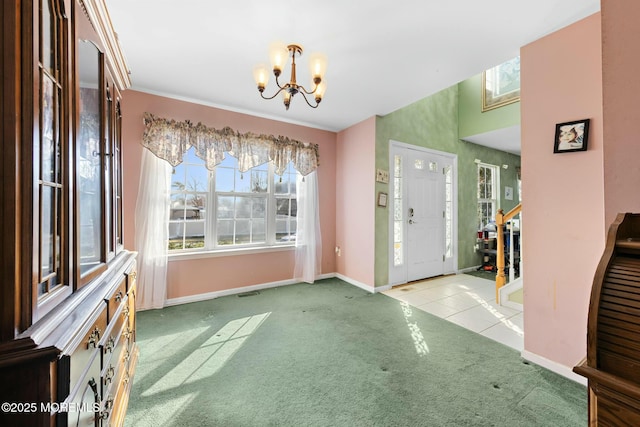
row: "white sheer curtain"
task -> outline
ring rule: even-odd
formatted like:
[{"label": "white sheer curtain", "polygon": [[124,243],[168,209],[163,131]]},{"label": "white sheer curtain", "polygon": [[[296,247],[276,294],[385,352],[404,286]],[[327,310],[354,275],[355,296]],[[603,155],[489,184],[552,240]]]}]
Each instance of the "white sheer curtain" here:
[{"label": "white sheer curtain", "polygon": [[139,189],[135,214],[135,227],[136,249],[138,253],[138,288],[136,301],[139,309],[163,308],[166,297],[166,282],[169,210],[172,166],[158,157],[145,148],[142,157]]},{"label": "white sheer curtain", "polygon": [[322,242],[321,238],[319,204],[317,172],[313,171],[304,177],[298,175],[297,184],[297,224],[294,279],[303,281],[312,284],[321,271]]}]

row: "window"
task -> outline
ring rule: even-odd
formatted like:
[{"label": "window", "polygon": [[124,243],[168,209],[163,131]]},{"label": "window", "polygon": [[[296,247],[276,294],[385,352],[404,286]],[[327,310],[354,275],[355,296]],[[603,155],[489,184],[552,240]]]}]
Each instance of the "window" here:
[{"label": "window", "polygon": [[169,225],[169,250],[198,249],[210,250],[254,246],[271,246],[285,244],[295,241],[297,208],[296,199],[296,185],[297,173],[291,163],[280,177],[275,173],[273,165],[269,163],[257,166],[244,173],[239,171],[237,159],[229,155],[211,173],[206,169],[203,160],[199,159],[191,148],[185,155],[183,163],[174,168],[172,179],[170,216]]},{"label": "window", "polygon": [[497,212],[499,181],[499,170],[498,166],[480,163],[478,165],[478,190],[477,194],[478,204],[478,230],[483,230],[488,223],[495,221],[495,216]]},{"label": "window", "polygon": [[453,170],[452,165],[447,165],[444,167],[445,183],[445,257],[449,258],[453,257]]},{"label": "window", "polygon": [[[393,252],[394,267],[402,265],[404,260],[403,247],[404,226],[403,209],[403,170],[402,155],[394,155],[394,173],[393,177],[394,193],[393,192],[394,201],[393,205],[394,209],[393,235],[394,241]],[[414,165],[418,168],[418,162]]]}]

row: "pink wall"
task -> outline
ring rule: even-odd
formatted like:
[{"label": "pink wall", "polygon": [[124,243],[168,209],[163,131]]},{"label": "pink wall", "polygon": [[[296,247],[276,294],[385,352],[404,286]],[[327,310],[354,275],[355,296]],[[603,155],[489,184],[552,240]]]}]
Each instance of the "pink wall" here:
[{"label": "pink wall", "polygon": [[605,213],[605,222],[608,226],[620,212],[640,212],[640,198],[637,193],[640,182],[640,168],[639,164],[640,144],[637,129],[640,118],[640,110],[637,104],[640,97],[640,81],[637,76],[640,65],[640,58],[637,53],[638,43],[640,39],[640,1],[601,0],[603,47],[602,53],[603,81],[604,136],[606,141],[604,153]]},{"label": "pink wall", "polygon": [[[320,200],[321,231],[323,240],[322,273],[332,273],[336,271],[334,250],[336,222],[335,218],[336,137],[336,133],[261,118],[130,90],[124,92],[122,105],[123,113],[123,167],[124,179],[125,247],[135,250],[134,213],[138,189],[142,147],[140,143],[143,132],[143,112],[149,112],[161,117],[198,122],[217,128],[228,126],[240,132],[252,132],[287,136],[294,139],[319,144],[321,165],[318,169]],[[228,289],[291,279],[293,275],[294,251],[279,251],[259,254],[214,257],[170,262],[168,268],[168,283],[167,298],[175,298]]]},{"label": "pink wall", "polygon": [[374,287],[375,229],[375,116],[338,133],[337,139],[336,212],[336,245],[340,247],[342,253],[337,259],[337,272],[345,276],[368,286]]},{"label": "pink wall", "polygon": [[[588,306],[594,272],[604,247],[605,229],[604,224],[603,127],[600,14],[596,14],[521,48],[521,99],[523,218],[523,252],[525,351],[571,368],[586,355],[586,330]],[[588,151],[557,154],[552,153],[555,123],[591,118]]]}]

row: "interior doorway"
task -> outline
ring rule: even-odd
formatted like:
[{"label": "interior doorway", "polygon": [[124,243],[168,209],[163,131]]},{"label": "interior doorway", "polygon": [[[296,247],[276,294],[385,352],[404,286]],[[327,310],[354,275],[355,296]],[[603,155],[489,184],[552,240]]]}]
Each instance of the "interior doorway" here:
[{"label": "interior doorway", "polygon": [[398,142],[391,141],[390,149],[391,189],[389,208],[389,283],[394,285],[455,272],[457,268],[457,156],[453,154],[427,149]]}]

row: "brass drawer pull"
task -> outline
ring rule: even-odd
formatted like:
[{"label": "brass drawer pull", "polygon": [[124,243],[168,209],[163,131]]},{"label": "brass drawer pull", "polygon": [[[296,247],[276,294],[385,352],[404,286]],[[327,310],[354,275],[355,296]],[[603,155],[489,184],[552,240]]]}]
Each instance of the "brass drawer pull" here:
[{"label": "brass drawer pull", "polygon": [[96,326],[89,336],[88,340],[87,341],[87,349],[92,348],[90,347],[96,348],[98,343],[100,339],[101,330]]},{"label": "brass drawer pull", "polygon": [[114,366],[110,365],[106,373],[106,375],[104,379],[104,382],[105,386],[112,382],[115,372]]},{"label": "brass drawer pull", "polygon": [[123,298],[123,294],[122,291],[119,291],[115,296],[114,298],[116,302],[121,302]]},{"label": "brass drawer pull", "polygon": [[112,409],[113,405],[113,397],[109,396],[105,403],[105,410],[100,412],[99,417],[103,420],[105,420],[109,418],[111,409]]},{"label": "brass drawer pull", "polygon": [[112,352],[115,346],[115,337],[112,336],[114,335],[110,335],[104,348],[105,350],[105,352]]}]

